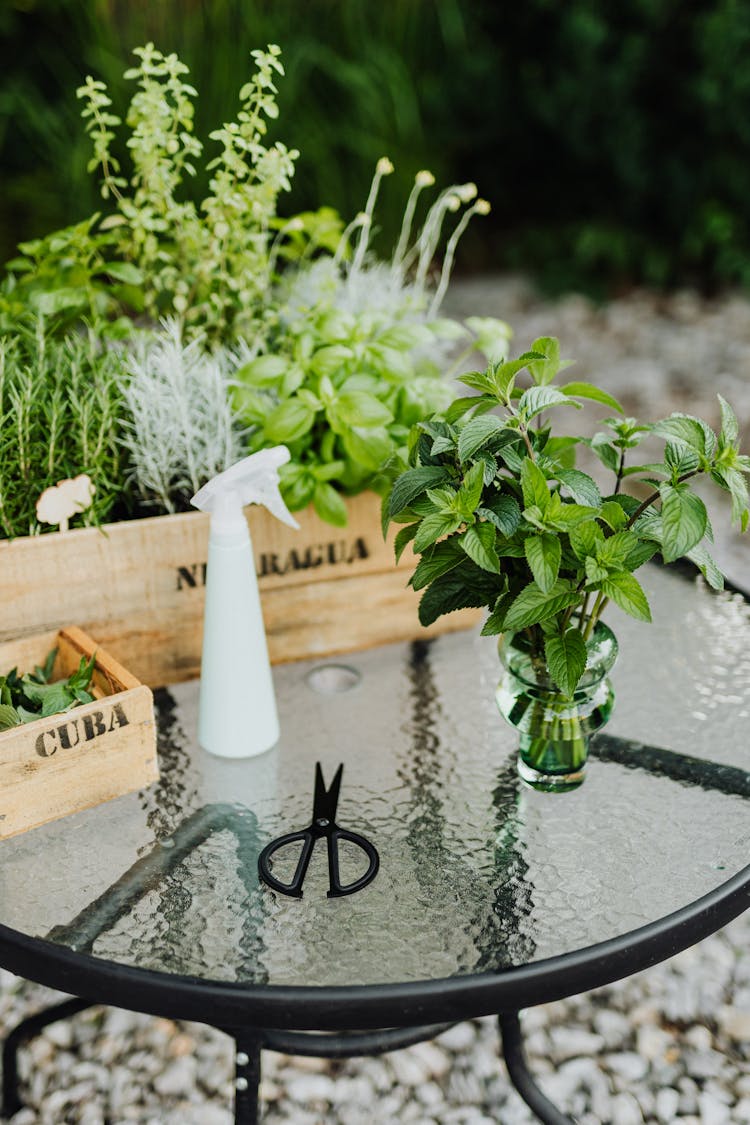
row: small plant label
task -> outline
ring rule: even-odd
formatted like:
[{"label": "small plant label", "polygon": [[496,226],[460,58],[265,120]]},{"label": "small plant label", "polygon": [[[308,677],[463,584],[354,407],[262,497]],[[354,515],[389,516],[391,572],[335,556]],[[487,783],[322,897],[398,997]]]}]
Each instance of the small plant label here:
[{"label": "small plant label", "polygon": [[71,518],[87,509],[92,503],[95,491],[95,486],[87,474],[81,474],[76,477],[62,480],[42,492],[36,504],[36,512],[39,522],[58,526],[61,532],[67,532]]}]

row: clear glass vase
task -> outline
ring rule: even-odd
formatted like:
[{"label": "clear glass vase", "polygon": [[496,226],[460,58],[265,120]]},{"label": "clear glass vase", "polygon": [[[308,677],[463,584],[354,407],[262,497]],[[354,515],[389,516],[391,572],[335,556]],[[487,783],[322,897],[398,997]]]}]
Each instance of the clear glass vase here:
[{"label": "clear glass vase", "polygon": [[551,679],[544,657],[543,638],[539,629],[500,636],[499,653],[504,672],[498,687],[496,697],[500,713],[520,734],[518,773],[524,781],[537,790],[559,792],[574,789],[582,783],[588,754],[590,736],[608,721],[614,705],[614,693],[608,677],[618,654],[617,640],[607,625],[599,621],[587,642],[587,664],[583,675],[572,697],[565,696]]}]

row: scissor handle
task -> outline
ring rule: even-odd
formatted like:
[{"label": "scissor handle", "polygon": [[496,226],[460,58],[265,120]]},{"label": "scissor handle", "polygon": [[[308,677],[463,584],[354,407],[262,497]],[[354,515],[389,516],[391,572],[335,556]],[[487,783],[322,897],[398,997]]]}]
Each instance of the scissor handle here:
[{"label": "scissor handle", "polygon": [[[326,897],[342,897],[356,892],[369,884],[375,877],[379,869],[379,854],[371,842],[362,836],[334,826],[331,831],[328,838],[329,882],[330,888]],[[369,857],[369,866],[366,872],[352,883],[342,886],[340,878],[338,845],[341,840],[348,841],[361,849]]]},{"label": "scissor handle", "polygon": [[[302,886],[310,862],[315,840],[313,833],[309,829],[284,835],[274,840],[263,848],[259,856],[258,863],[260,877],[273,889],[291,897],[302,898]],[[302,841],[303,845],[292,880],[287,884],[283,883],[271,874],[270,862],[277,851],[289,844]]]}]

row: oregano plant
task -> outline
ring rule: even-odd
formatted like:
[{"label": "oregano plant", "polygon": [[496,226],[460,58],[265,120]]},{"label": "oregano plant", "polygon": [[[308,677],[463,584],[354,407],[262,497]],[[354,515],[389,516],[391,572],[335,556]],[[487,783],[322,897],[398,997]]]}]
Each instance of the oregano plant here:
[{"label": "oregano plant", "polygon": [[[701,419],[680,412],[648,425],[627,417],[616,399],[592,383],[558,381],[568,362],[560,358],[559,341],[546,336],[535,341],[530,352],[460,378],[474,393],[457,399],[446,411],[412,427],[407,464],[394,481],[384,507],[384,522],[402,525],[394,541],[398,558],[410,542],[420,559],[409,583],[423,593],[418,611],[421,623],[428,626],[444,613],[471,606],[490,609],[482,634],[526,632],[530,647],[565,696],[572,696],[587,664],[587,642],[610,601],[635,619],[651,621],[650,606],[635,572],[659,551],[667,564],[684,557],[694,562],[710,585],[720,590],[724,580],[708,549],[713,534],[705,504],[692,487],[699,478],[709,478],[732,496],[732,519],[744,532],[749,518],[747,477],[750,459],[739,451],[739,426],[732,407],[720,396],[721,424],[718,434]],[[588,398],[614,411],[594,438],[556,433],[551,423],[579,407]],[[588,445],[611,474],[611,489],[603,494],[593,477],[575,467],[576,446]],[[634,464],[638,446],[648,433],[664,440],[662,461]]]}]

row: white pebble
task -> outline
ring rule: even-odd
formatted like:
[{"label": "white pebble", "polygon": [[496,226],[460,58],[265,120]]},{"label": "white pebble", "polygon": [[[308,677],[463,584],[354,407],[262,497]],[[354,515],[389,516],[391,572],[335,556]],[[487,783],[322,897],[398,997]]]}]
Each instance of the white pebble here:
[{"label": "white pebble", "polygon": [[640,1106],[637,1101],[631,1094],[623,1092],[616,1095],[612,1100],[612,1121],[617,1123],[617,1125],[642,1125],[643,1121],[643,1117]]}]

